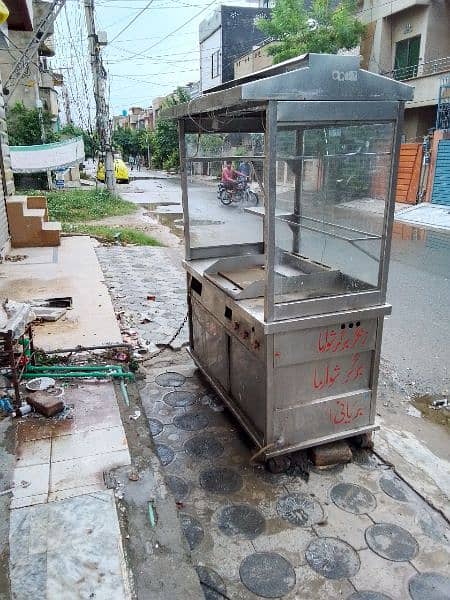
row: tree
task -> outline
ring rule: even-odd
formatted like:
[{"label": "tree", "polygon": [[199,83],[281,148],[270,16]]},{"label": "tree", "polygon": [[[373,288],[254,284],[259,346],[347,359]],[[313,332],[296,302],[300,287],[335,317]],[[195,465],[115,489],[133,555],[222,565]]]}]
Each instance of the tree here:
[{"label": "tree", "polygon": [[350,50],[358,45],[366,28],[355,16],[357,3],[353,0],[344,0],[336,5],[329,0],[313,0],[310,9],[305,8],[304,0],[277,0],[271,19],[259,19],[258,24],[259,29],[276,41],[267,51],[273,56],[275,63],[309,52],[335,54],[342,49]]},{"label": "tree", "polygon": [[[151,140],[153,162],[156,167],[163,168],[169,170],[178,168],[180,160],[179,154],[178,133],[177,125],[175,121],[163,119],[158,119],[155,130]],[[189,101],[190,97],[186,90],[179,87],[176,91],[165,99],[162,106],[164,108],[169,108],[178,104]]]},{"label": "tree", "polygon": [[71,139],[77,137],[83,137],[85,153],[86,158],[94,158],[96,153],[96,149],[98,145],[96,135],[86,131],[79,127],[73,124],[66,124],[59,132],[59,136],[62,140],[67,139]]},{"label": "tree", "polygon": [[120,149],[124,158],[126,159],[130,156],[134,156],[140,153],[138,148],[136,131],[135,131],[128,127],[120,127],[113,132],[112,143],[113,141],[113,146]]},{"label": "tree", "polygon": [[[23,146],[37,145],[42,144],[42,129],[40,112],[37,108],[31,109],[27,109],[22,102],[17,102],[7,113],[7,127],[10,145]],[[45,132],[45,140],[47,144],[58,140],[58,136],[53,129],[52,119],[50,113],[46,111],[42,111],[42,121]]]}]

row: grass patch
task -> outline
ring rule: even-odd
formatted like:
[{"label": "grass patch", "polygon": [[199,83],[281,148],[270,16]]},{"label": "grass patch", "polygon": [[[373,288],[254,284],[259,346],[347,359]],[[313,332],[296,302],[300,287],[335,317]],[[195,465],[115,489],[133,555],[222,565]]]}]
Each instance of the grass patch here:
[{"label": "grass patch", "polygon": [[108,190],[102,189],[83,190],[77,189],[71,190],[46,192],[50,220],[59,221],[63,223],[80,223],[89,221],[102,219],[108,217],[126,215],[135,212],[137,208],[135,204],[124,200],[111,194]]},{"label": "grass patch", "polygon": [[123,227],[114,227],[98,225],[91,225],[75,223],[76,224],[63,223],[63,231],[67,233],[84,234],[92,236],[102,242],[129,244],[144,246],[162,246],[157,240],[140,231],[134,229]]}]

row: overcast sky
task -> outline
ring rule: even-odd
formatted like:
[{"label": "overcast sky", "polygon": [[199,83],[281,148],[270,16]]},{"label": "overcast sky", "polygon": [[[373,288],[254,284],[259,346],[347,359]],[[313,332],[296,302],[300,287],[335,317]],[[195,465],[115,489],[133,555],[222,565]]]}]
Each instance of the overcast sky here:
[{"label": "overcast sky", "polygon": [[[104,61],[110,75],[110,101],[112,112],[118,114],[134,105],[146,107],[151,105],[153,98],[170,93],[176,86],[199,80],[199,60],[198,27],[200,22],[212,13],[215,7],[225,3],[218,0],[153,0],[151,4],[125,32],[119,33],[148,4],[150,0],[96,0],[97,30],[106,30],[110,44],[104,51]],[[92,85],[88,68],[83,0],[68,0],[57,21],[56,31],[57,53],[53,61],[54,67],[61,68],[68,86],[73,116],[78,123],[87,111],[92,112]],[[246,5],[245,0],[227,3]]]}]

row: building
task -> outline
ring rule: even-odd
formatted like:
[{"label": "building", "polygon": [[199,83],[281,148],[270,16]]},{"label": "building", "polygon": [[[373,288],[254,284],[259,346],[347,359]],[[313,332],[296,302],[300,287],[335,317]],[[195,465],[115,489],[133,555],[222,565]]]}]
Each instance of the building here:
[{"label": "building", "polygon": [[145,109],[140,107],[131,107],[126,115],[114,116],[114,129],[121,128],[129,128],[133,130],[153,130],[154,126],[153,119],[153,108],[151,107]]},{"label": "building", "polygon": [[[2,80],[0,75],[0,136],[1,140],[0,149],[0,178],[1,182],[0,189],[0,257],[3,257],[5,253],[9,250],[9,241],[10,237],[8,219],[6,209],[6,198],[14,193],[14,180],[10,160],[4,101],[2,90]],[[10,13],[8,20],[8,25],[4,24],[1,29],[6,32],[8,26],[11,31],[20,32],[30,32],[32,28],[33,18],[33,14],[31,0],[14,0],[7,3]],[[2,52],[0,56],[6,53]]]},{"label": "building", "polygon": [[[10,95],[5,97],[9,107],[18,102],[22,102],[27,109],[41,107],[50,113],[56,129],[58,125],[59,108],[58,103],[58,95],[55,89],[54,80],[55,75],[52,70],[50,60],[55,54],[52,28],[48,36],[41,40],[38,55],[34,61],[30,64],[25,75]],[[21,51],[27,46],[34,36],[34,30],[48,12],[51,3],[41,0],[5,0],[11,15],[6,25],[3,26],[0,32],[0,50],[1,54],[0,71],[3,82],[6,82],[21,55]],[[19,18],[26,19],[26,25],[20,29]]]},{"label": "building", "polygon": [[246,2],[239,6],[235,2],[233,6],[223,5],[214,10],[210,17],[201,22],[199,28],[200,54],[200,79],[202,92],[228,81],[234,79],[234,64],[235,60],[251,50],[256,45],[260,44],[267,36],[255,25],[258,19],[269,17],[271,12],[270,8],[261,7],[259,2],[251,3]]},{"label": "building", "polygon": [[259,71],[273,65],[273,57],[269,56],[268,49],[272,44],[273,42],[264,41],[259,45],[257,45],[251,50],[235,60],[234,65],[234,78],[237,79]]},{"label": "building", "polygon": [[404,132],[407,140],[418,140],[435,126],[441,78],[450,76],[450,2],[443,0],[363,0],[359,14],[360,20],[368,25],[368,33],[361,46],[363,65],[368,70],[404,81],[414,86],[415,90],[414,100],[406,105]]}]

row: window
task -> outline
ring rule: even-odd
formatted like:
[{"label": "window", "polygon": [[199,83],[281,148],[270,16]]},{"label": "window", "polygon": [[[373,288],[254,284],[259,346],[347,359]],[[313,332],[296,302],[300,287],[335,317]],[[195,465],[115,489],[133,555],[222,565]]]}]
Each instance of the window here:
[{"label": "window", "polygon": [[421,36],[411,37],[396,43],[394,73],[394,78],[400,80],[409,79],[417,76],[418,64],[419,64],[420,44]]},{"label": "window", "polygon": [[220,54],[221,56],[220,50],[218,50],[211,55],[211,77],[214,78],[219,77],[220,73]]}]

